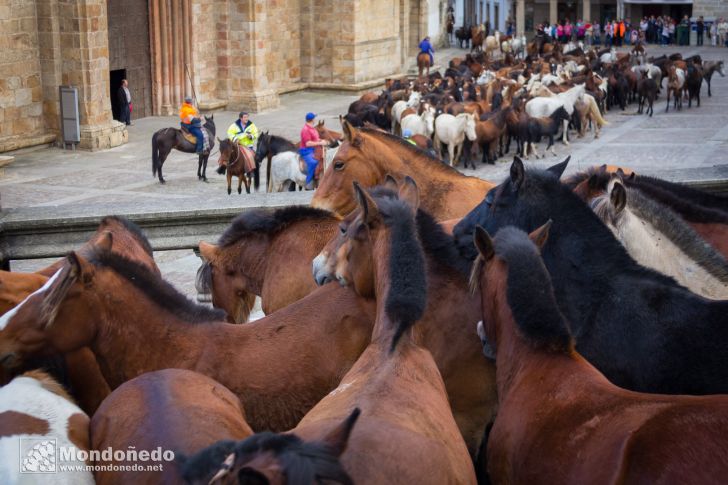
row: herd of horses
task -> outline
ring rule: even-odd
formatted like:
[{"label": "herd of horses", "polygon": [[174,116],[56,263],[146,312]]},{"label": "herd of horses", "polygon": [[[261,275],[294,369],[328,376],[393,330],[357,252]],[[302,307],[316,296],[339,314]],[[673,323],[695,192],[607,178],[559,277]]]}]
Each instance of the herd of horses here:
[{"label": "herd of horses", "polygon": [[[0,389],[0,471],[4,483],[19,482],[18,437],[52,438],[79,450],[172,450],[175,457],[156,470],[106,469],[65,471],[55,476],[67,483],[490,483],[721,483],[728,472],[728,359],[723,338],[728,338],[728,198],[607,165],[565,175],[569,159],[544,170],[528,169],[517,156],[500,185],[462,174],[425,150],[376,127],[357,128],[344,120],[343,142],[322,176],[310,205],[243,212],[215,242],[200,241],[202,264],[195,284],[211,293],[213,308],[192,302],[162,278],[142,230],[120,217],[106,217],[87,244],[36,274],[0,273],[0,363],[5,386]],[[248,322],[255,297],[261,297],[265,318]]]}]

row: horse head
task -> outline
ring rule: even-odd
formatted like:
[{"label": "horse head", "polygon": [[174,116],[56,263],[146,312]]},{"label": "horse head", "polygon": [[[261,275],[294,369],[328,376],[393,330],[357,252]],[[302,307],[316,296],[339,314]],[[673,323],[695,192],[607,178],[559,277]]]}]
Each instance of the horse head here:
[{"label": "horse head", "polygon": [[270,137],[269,133],[270,132],[266,131],[261,133],[258,139],[255,156],[255,160],[256,164],[261,164],[263,159],[268,155],[269,148],[268,148]]}]

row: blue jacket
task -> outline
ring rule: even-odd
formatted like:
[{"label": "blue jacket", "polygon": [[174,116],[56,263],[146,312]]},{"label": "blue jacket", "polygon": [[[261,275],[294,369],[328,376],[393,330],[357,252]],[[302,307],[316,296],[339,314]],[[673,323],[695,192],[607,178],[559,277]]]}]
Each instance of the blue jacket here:
[{"label": "blue jacket", "polygon": [[422,40],[419,45],[419,48],[421,52],[423,52],[427,53],[432,52],[434,53],[434,49],[432,47],[431,43],[427,40]]}]

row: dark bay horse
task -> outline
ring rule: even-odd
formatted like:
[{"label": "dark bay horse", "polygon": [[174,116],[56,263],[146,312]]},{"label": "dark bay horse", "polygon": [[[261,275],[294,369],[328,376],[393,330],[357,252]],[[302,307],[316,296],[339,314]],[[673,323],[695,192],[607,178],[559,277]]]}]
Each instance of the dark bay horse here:
[{"label": "dark bay horse", "polygon": [[260,180],[259,172],[260,166],[257,159],[254,155],[251,150],[241,147],[238,143],[234,143],[227,139],[221,140],[218,138],[220,145],[220,155],[217,172],[219,174],[226,174],[227,182],[227,191],[230,196],[231,192],[232,176],[238,177],[238,194],[242,194],[242,184],[245,183],[246,193],[250,194],[251,183],[257,192],[259,188]]},{"label": "dark bay horse", "polygon": [[[721,483],[728,472],[728,454],[724,439],[728,432],[728,396],[673,396],[632,392],[615,386],[574,349],[574,339],[579,347],[579,328],[570,328],[555,297],[551,279],[537,248],[549,239],[547,225],[532,232],[531,238],[521,230],[511,227],[500,229],[493,240],[482,228],[476,228],[475,241],[479,254],[472,281],[480,288],[483,321],[477,326],[486,355],[496,358],[499,410],[489,435],[487,450],[489,476],[493,483],[532,483],[555,484],[582,483]],[[624,308],[604,311],[617,321]]]},{"label": "dark bay horse", "polygon": [[[292,142],[280,136],[272,135],[267,131],[260,134],[257,144],[256,151],[256,165],[259,166],[263,163],[263,159],[267,158],[268,162],[266,170],[267,182],[266,192],[273,190],[272,183],[272,171],[273,157],[281,153],[288,152],[295,154],[295,157],[291,156],[291,160],[298,161],[299,165],[301,163],[298,154],[298,147]],[[305,178],[305,172],[303,177]]]},{"label": "dark bay horse", "polygon": [[[177,128],[164,128],[154,133],[152,140],[152,163],[153,175],[157,175],[161,184],[166,183],[162,174],[162,165],[173,148],[186,153],[195,153],[195,145],[187,140],[182,133],[182,130]],[[214,146],[215,134],[216,130],[214,120],[214,115],[204,116],[205,122],[202,129],[207,130],[210,137],[210,152]],[[198,155],[198,170],[197,172],[198,180],[207,181],[205,173],[209,156],[209,152]]]},{"label": "dark bay horse", "polygon": [[568,187],[558,179],[566,168],[565,162],[545,170],[525,170],[520,159],[516,157],[507,180],[489,192],[481,204],[456,225],[453,236],[464,253],[474,256],[472,236],[476,224],[492,233],[509,224],[525,230],[533,230],[552,218],[554,222],[548,242],[544,248],[543,258],[553,280],[557,301],[577,340],[577,349],[615,384],[632,390],[672,394],[709,394],[728,393],[728,356],[723,345],[728,339],[728,301],[707,300],[678,285],[674,280],[637,264],[589,207]]},{"label": "dark bay horse", "polygon": [[[493,368],[482,358],[480,348],[471,341],[468,330],[469,322],[477,321],[479,313],[479,301],[466,289],[470,262],[459,256],[451,238],[432,217],[422,210],[418,210],[415,220],[415,228],[425,253],[428,301],[421,319],[414,331],[420,344],[431,353],[442,375],[455,420],[471,453],[475,456],[483,436],[483,431],[495,412],[496,400]],[[377,267],[372,257],[375,241],[365,233],[356,235],[356,221],[362,216],[357,208],[340,223],[340,230],[316,258],[312,266],[315,280],[321,285],[330,280],[337,280],[342,284],[351,286],[359,295],[379,301],[381,297],[376,290]],[[409,177],[399,186],[391,177],[385,186],[372,189],[371,196],[382,204],[402,196],[397,194],[415,186]],[[462,379],[466,374],[474,379]]]}]

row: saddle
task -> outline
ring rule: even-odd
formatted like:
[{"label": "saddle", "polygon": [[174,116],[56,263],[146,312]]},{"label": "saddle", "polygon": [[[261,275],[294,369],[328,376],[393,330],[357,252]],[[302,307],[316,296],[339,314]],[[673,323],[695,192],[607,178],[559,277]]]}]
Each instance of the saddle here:
[{"label": "saddle", "polygon": [[197,138],[196,140],[196,136],[189,132],[187,128],[184,125],[180,124],[183,137],[189,142],[193,144],[196,144]]}]

